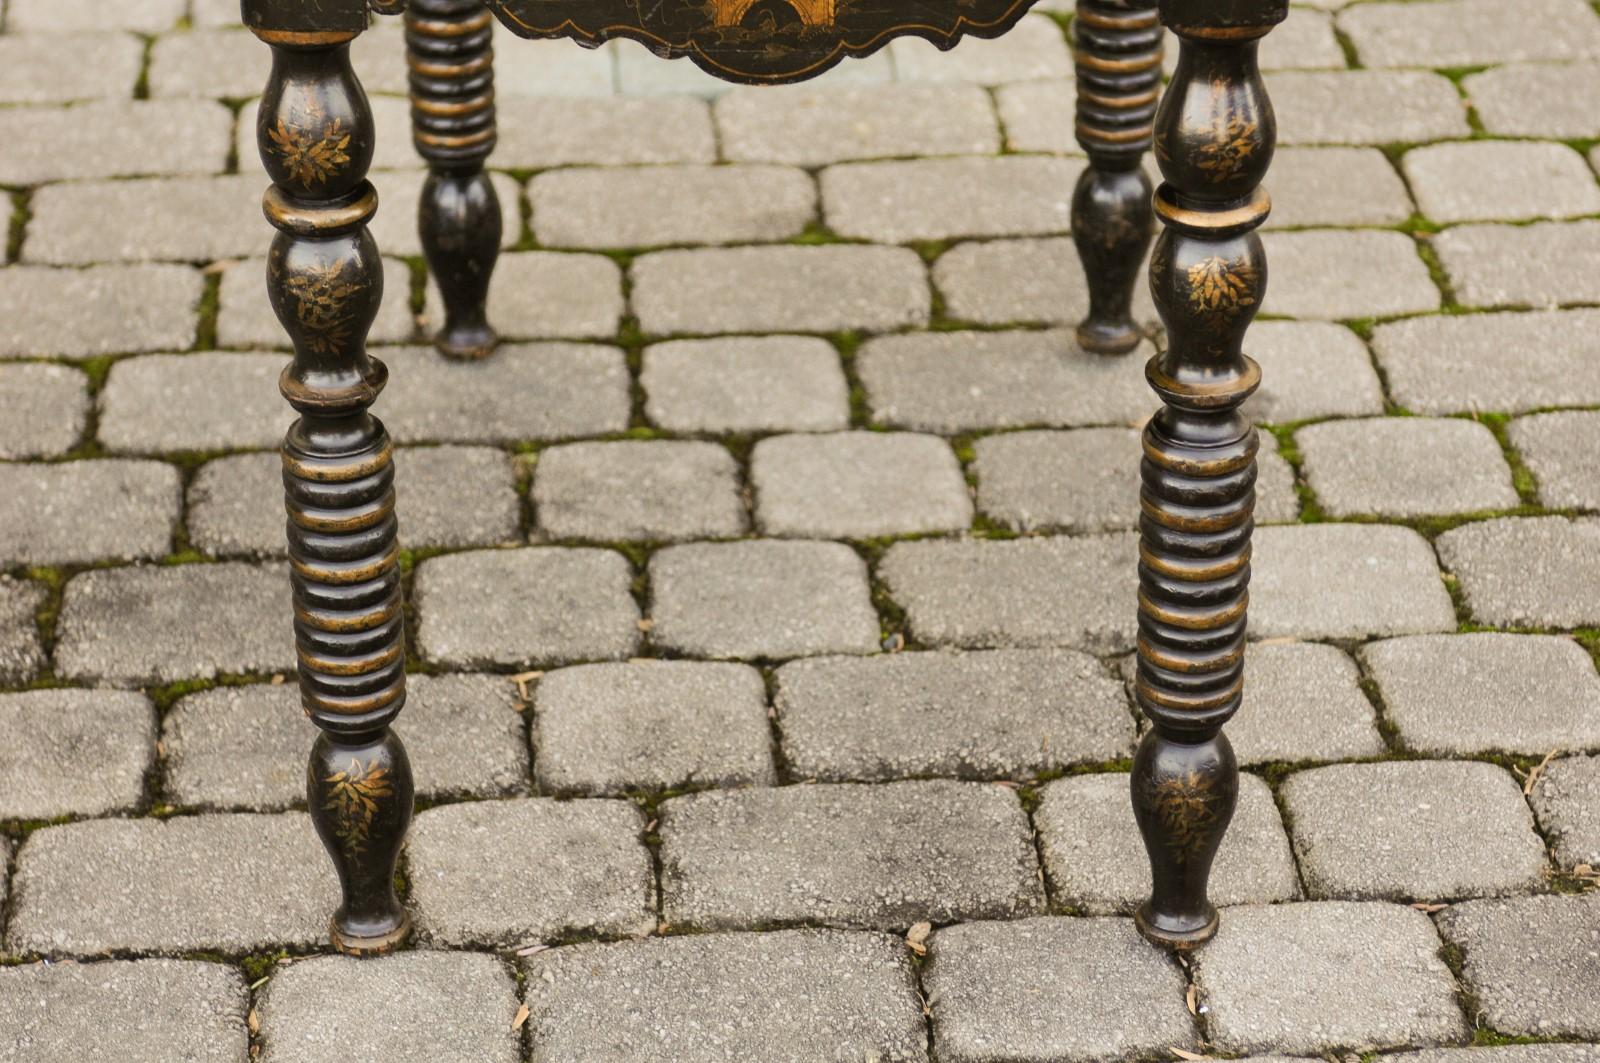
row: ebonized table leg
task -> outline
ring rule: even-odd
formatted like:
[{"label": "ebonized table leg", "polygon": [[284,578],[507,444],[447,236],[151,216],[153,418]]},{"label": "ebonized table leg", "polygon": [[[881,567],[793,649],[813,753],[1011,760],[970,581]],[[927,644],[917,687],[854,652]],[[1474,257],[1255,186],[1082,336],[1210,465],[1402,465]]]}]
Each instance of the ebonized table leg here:
[{"label": "ebonized table leg", "polygon": [[445,355],[469,360],[491,355],[498,340],[486,317],[486,299],[503,232],[502,208],[484,166],[497,140],[492,47],[493,16],[480,0],[410,0],[405,18],[414,142],[430,171],[420,199],[419,222],[422,246],[445,305],[446,319],[434,342]]},{"label": "ebonized table leg", "polygon": [[1234,810],[1238,783],[1237,761],[1221,728],[1241,704],[1258,434],[1238,408],[1260,383],[1259,367],[1241,352],[1244,335],[1263,298],[1268,273],[1257,229],[1268,215],[1269,199],[1260,185],[1274,152],[1275,122],[1256,64],[1257,41],[1288,13],[1286,0],[1161,0],[1161,16],[1182,40],[1178,66],[1156,119],[1155,150],[1165,181],[1155,195],[1155,212],[1165,226],[1152,255],[1151,286],[1169,343],[1146,367],[1147,379],[1165,404],[1146,427],[1143,444],[1137,700],[1152,725],[1136,754],[1131,783],[1134,810],[1153,866],[1153,892],[1135,916],[1142,934],[1160,944],[1183,950],[1207,941],[1217,929],[1217,912],[1205,895],[1211,865]]},{"label": "ebonized table leg", "polygon": [[1135,348],[1141,338],[1131,312],[1132,294],[1154,232],[1150,183],[1140,166],[1152,139],[1152,124],[1161,92],[1162,34],[1154,0],[1078,0],[1074,22],[1077,87],[1077,140],[1089,157],[1089,167],[1078,180],[1072,204],[1072,234],[1084,269],[1090,300],[1088,316],[1077,328],[1078,343],[1086,350],[1108,354],[1123,354]]},{"label": "ebonized table leg", "polygon": [[372,115],[349,60],[349,43],[359,31],[279,31],[245,20],[273,49],[273,68],[257,116],[258,147],[274,184],[265,195],[265,213],[278,232],[269,251],[267,292],[294,345],[294,358],[281,377],[280,391],[299,414],[282,447],[300,686],[305,712],[321,730],[307,769],[310,815],[337,868],[344,896],[330,928],[335,948],[356,955],[388,952],[406,939],[410,921],[394,890],[394,866],[412,814],[412,776],[404,748],[389,727],[405,702],[404,639],[391,442],[382,424],[367,411],[386,383],[386,367],[366,353],[365,341],[382,297],[382,263],[366,224],[377,209],[376,191],[366,178],[375,140]]}]

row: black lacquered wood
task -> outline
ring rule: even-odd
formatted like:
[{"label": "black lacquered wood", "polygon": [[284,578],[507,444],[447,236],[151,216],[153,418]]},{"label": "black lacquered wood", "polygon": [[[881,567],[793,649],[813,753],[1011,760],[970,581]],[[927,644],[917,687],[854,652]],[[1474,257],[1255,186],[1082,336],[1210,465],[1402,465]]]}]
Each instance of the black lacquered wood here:
[{"label": "black lacquered wood", "polygon": [[1245,333],[1266,291],[1266,263],[1257,230],[1268,214],[1268,199],[1259,186],[1271,163],[1276,123],[1256,64],[1257,41],[1286,13],[1281,4],[1227,0],[1214,6],[1162,0],[1162,18],[1180,17],[1180,60],[1155,122],[1155,153],[1165,180],[1155,196],[1155,211],[1165,227],[1153,251],[1150,281],[1155,303],[1167,330],[1167,349],[1149,362],[1145,375],[1165,404],[1145,428],[1142,476],[1137,700],[1152,725],[1136,756],[1131,783],[1134,810],[1152,863],[1153,893],[1135,915],[1140,930],[1152,940],[1173,948],[1192,948],[1214,935],[1219,917],[1205,894],[1212,863],[1235,808],[1238,768],[1221,727],[1240,707],[1258,439],[1239,407],[1259,384],[1259,367],[1242,352]]},{"label": "black lacquered wood", "polygon": [[273,45],[273,68],[257,114],[258,144],[272,184],[264,200],[267,218],[278,230],[268,254],[268,295],[295,348],[279,387],[298,414],[282,449],[300,691],[305,712],[322,731],[312,755],[308,780],[309,811],[338,871],[345,897],[330,930],[335,947],[355,955],[388,951],[404,940],[410,923],[393,890],[393,872],[411,813],[412,776],[402,746],[388,728],[405,702],[404,639],[391,444],[382,423],[367,412],[387,380],[383,364],[367,355],[366,337],[381,302],[384,272],[367,224],[377,209],[377,194],[365,177],[373,154],[373,117],[348,59],[354,32],[287,38],[269,29],[258,34]]},{"label": "black lacquered wood", "polygon": [[786,83],[813,78],[849,56],[867,56],[898,36],[918,36],[947,49],[966,36],[997,37],[1016,23],[1034,0],[833,0],[623,0],[487,0],[506,27],[523,37],[565,37],[593,47],[613,38],[635,39],[663,58],[687,57],[718,78],[743,83]]},{"label": "black lacquered wood", "polygon": [[1072,204],[1072,233],[1085,274],[1090,303],[1087,318],[1078,326],[1078,340],[1083,349],[1108,354],[1127,353],[1141,340],[1131,310],[1133,291],[1154,232],[1150,183],[1140,166],[1153,138],[1153,121],[1161,93],[1162,35],[1154,0],[1078,0],[1074,22],[1077,99],[1076,135],[1090,162],[1078,182]]}]

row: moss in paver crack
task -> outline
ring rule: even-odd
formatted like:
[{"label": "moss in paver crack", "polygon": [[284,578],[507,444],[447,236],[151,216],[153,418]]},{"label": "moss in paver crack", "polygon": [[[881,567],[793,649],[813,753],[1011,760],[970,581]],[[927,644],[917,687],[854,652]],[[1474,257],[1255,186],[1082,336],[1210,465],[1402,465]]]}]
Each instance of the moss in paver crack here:
[{"label": "moss in paver crack", "polygon": [[0,191],[11,198],[12,210],[5,245],[5,264],[14,264],[20,260],[27,225],[32,216],[31,207],[32,189],[18,189],[9,191]]},{"label": "moss in paver crack", "polygon": [[211,351],[216,349],[217,339],[218,318],[220,310],[220,292],[222,277],[220,272],[211,271],[204,275],[204,285],[197,309],[198,317],[195,342],[191,350],[196,351]]}]

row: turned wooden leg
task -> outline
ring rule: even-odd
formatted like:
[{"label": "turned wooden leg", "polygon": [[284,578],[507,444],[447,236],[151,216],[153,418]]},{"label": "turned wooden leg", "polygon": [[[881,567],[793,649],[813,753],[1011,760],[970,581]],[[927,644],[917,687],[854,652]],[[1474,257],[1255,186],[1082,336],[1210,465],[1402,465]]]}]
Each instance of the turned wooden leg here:
[{"label": "turned wooden leg", "polygon": [[484,165],[496,142],[492,40],[493,17],[481,0],[409,0],[406,27],[414,142],[430,171],[420,199],[419,224],[424,252],[445,304],[446,320],[434,340],[444,354],[465,359],[485,358],[494,351],[498,338],[486,319],[486,299],[503,232],[502,210]]},{"label": "turned wooden leg", "polygon": [[1242,353],[1243,338],[1266,290],[1266,264],[1257,230],[1269,212],[1269,198],[1259,186],[1274,153],[1275,121],[1256,64],[1257,41],[1287,15],[1287,0],[1161,0],[1161,17],[1181,38],[1178,67],[1156,118],[1155,151],[1165,180],[1155,195],[1155,212],[1165,226],[1152,257],[1151,288],[1168,336],[1167,349],[1149,361],[1146,377],[1165,405],[1146,427],[1143,444],[1137,699],[1152,725],[1136,754],[1131,783],[1134,810],[1150,856],[1154,892],[1137,912],[1137,925],[1149,940],[1174,948],[1192,948],[1214,935],[1219,917],[1205,894],[1212,862],[1234,810],[1238,781],[1237,763],[1221,728],[1240,706],[1258,435],[1238,408],[1260,383],[1259,367]]},{"label": "turned wooden leg", "polygon": [[1072,204],[1072,233],[1085,274],[1090,300],[1088,316],[1078,327],[1078,342],[1085,350],[1109,354],[1127,353],[1141,340],[1131,309],[1134,288],[1153,235],[1152,188],[1140,165],[1152,141],[1152,124],[1161,92],[1162,34],[1154,0],[1077,0],[1075,20],[1077,89],[1077,140],[1089,157],[1089,167],[1078,180]]},{"label": "turned wooden leg", "polygon": [[[298,414],[282,450],[300,687],[304,709],[320,730],[308,769],[308,810],[342,881],[343,902],[331,921],[334,947],[357,956],[392,950],[408,936],[409,918],[393,891],[394,868],[412,813],[412,775],[403,746],[389,728],[405,701],[403,617],[394,502],[392,446],[381,422],[367,412],[385,384],[385,367],[366,353],[365,340],[383,295],[379,252],[367,228],[378,199],[366,177],[374,140],[372,115],[349,61],[349,43],[359,30],[280,31],[246,20],[274,49],[273,69],[256,119],[259,147],[273,184],[265,196],[265,214],[278,231],[269,251],[267,292],[294,345],[294,357],[280,379],[280,390]],[[283,7],[281,0],[260,0],[262,8]]]}]

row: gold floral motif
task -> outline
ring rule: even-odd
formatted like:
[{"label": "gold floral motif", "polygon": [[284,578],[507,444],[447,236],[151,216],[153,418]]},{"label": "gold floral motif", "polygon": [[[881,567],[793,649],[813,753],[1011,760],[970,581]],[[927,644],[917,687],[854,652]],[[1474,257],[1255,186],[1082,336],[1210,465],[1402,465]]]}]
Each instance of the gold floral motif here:
[{"label": "gold floral motif", "polygon": [[333,261],[288,278],[285,286],[297,303],[297,319],[306,332],[304,342],[307,348],[318,354],[338,354],[351,339],[352,328],[347,310],[350,297],[364,289],[363,282],[344,279],[345,265],[344,261]]},{"label": "gold floral motif", "polygon": [[1211,89],[1216,119],[1209,133],[1210,141],[1197,148],[1197,168],[1207,173],[1213,183],[1222,183],[1236,177],[1261,146],[1257,122],[1228,103],[1228,83],[1220,79],[1212,82]]},{"label": "gold floral motif", "polygon": [[308,188],[325,183],[351,160],[346,151],[353,136],[345,130],[342,119],[336,119],[324,126],[320,135],[288,128],[280,116],[275,127],[268,130],[268,134],[293,179]]},{"label": "gold floral motif", "polygon": [[1156,812],[1166,830],[1166,842],[1179,864],[1200,852],[1215,834],[1218,816],[1215,790],[1201,773],[1192,771],[1185,775],[1162,778],[1154,786],[1154,803]]},{"label": "gold floral motif", "polygon": [[394,791],[386,768],[380,768],[376,757],[364,767],[357,758],[352,758],[347,769],[327,776],[325,781],[331,788],[323,807],[336,815],[335,834],[346,854],[352,857],[365,853],[374,817],[378,810],[378,799],[392,796]]},{"label": "gold floral motif", "polygon": [[1212,255],[1187,268],[1190,309],[1213,331],[1220,331],[1228,327],[1245,307],[1254,306],[1258,274],[1257,268],[1245,259],[1231,260]]}]

